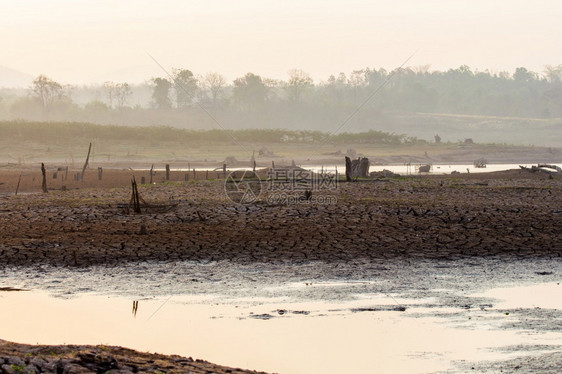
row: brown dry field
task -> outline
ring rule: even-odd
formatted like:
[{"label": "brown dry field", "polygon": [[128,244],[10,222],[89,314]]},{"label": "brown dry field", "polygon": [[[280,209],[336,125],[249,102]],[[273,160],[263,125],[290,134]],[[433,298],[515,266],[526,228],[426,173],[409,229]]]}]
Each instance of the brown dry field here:
[{"label": "brown dry field", "polygon": [[[162,183],[163,172],[157,173],[155,184],[139,186],[140,195],[150,204],[174,202],[178,204],[171,211],[129,214],[119,206],[130,201],[130,180],[133,173],[138,180],[149,173],[126,170],[106,170],[100,182],[94,169],[87,172],[84,183],[48,178],[49,193],[40,193],[40,174],[35,171],[24,172],[19,195],[13,196],[20,171],[4,171],[0,173],[0,238],[0,263],[4,265],[50,264],[63,266],[112,265],[134,261],[204,261],[227,260],[242,263],[256,262],[277,263],[317,261],[336,262],[357,259],[405,258],[448,259],[471,256],[533,257],[559,257],[562,253],[562,178],[544,173],[531,173],[520,170],[490,173],[437,176],[417,176],[339,184],[336,190],[314,191],[314,199],[329,197],[338,200],[319,203],[274,204],[266,199],[271,192],[265,188],[258,201],[247,205],[236,205],[226,198],[223,180],[197,180],[183,181],[184,173],[172,172],[172,181]],[[67,191],[59,190],[65,184]]]}]

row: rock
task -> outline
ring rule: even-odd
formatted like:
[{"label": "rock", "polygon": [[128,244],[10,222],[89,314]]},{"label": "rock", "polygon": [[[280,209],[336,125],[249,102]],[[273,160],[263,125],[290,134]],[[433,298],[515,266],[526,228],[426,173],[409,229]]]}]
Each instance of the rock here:
[{"label": "rock", "polygon": [[105,372],[113,369],[117,369],[118,365],[116,359],[110,356],[106,355],[98,355],[91,353],[79,353],[78,356],[82,365],[87,367],[92,370],[100,371]]},{"label": "rock", "polygon": [[39,372],[40,372],[36,366],[31,364],[30,364],[26,366],[23,371],[23,374],[35,374]]},{"label": "rock", "polygon": [[1,370],[2,368],[2,373],[9,374],[15,374],[16,372],[16,371],[12,366],[7,364],[3,364],[0,368]]},{"label": "rock", "polygon": [[39,358],[31,358],[29,362],[29,364],[36,366],[38,368],[42,368],[46,366],[47,365],[47,361],[43,359]]},{"label": "rock", "polygon": [[24,367],[26,364],[24,360],[18,357],[8,357],[7,362],[7,364],[20,366]]},{"label": "rock", "polygon": [[[62,372],[62,374],[83,374],[81,373],[87,372],[84,367],[76,364],[69,363],[64,365]],[[99,370],[91,370],[94,372],[100,373],[104,373],[107,371]]]},{"label": "rock", "polygon": [[384,170],[376,172],[372,172],[370,173],[370,177],[377,178],[389,178],[400,177],[400,174],[393,173],[392,171],[385,169]]}]

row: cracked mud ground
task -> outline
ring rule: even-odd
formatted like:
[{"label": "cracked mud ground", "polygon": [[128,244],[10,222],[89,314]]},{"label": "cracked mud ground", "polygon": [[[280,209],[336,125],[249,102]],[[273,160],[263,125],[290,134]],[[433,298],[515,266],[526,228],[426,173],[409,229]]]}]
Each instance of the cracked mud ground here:
[{"label": "cracked mud ground", "polygon": [[174,202],[179,204],[167,213],[125,214],[117,205],[129,202],[130,192],[127,188],[96,188],[2,197],[0,201],[0,263],[7,265],[48,264],[66,266],[102,264],[110,265],[133,261],[153,260],[162,261],[189,260],[201,261],[228,260],[240,263],[262,262],[267,263],[319,261],[330,262],[343,262],[355,259],[381,259],[400,258],[451,259],[476,256],[529,257],[561,257],[562,250],[562,179],[514,171],[490,175],[458,177],[448,176],[421,178],[406,178],[356,183],[341,183],[336,190],[319,191],[314,194],[336,196],[337,204],[323,204],[268,205],[264,194],[259,201],[248,205],[236,205],[225,198],[222,181],[202,181],[194,183],[174,183],[139,187],[140,194],[148,202]]}]

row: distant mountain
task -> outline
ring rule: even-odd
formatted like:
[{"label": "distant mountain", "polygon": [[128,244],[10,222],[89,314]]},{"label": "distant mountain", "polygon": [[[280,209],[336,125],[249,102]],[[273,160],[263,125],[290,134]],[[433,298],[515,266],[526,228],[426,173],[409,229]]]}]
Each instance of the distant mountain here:
[{"label": "distant mountain", "polygon": [[13,88],[26,88],[30,86],[34,78],[33,76],[11,68],[3,66],[0,66],[0,87]]}]

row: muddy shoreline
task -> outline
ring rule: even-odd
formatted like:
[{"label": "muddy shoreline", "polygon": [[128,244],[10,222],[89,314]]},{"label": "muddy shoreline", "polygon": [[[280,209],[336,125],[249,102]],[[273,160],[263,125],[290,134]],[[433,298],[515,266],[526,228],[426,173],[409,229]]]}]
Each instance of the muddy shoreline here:
[{"label": "muddy shoreline", "polygon": [[53,373],[82,373],[86,372],[119,373],[155,372],[170,373],[192,373],[196,374],[211,373],[224,374],[229,373],[238,374],[259,372],[220,366],[201,360],[172,355],[167,355],[144,353],[121,347],[99,345],[95,346],[87,345],[30,345],[13,343],[0,339],[0,373],[34,373],[38,372]]}]

